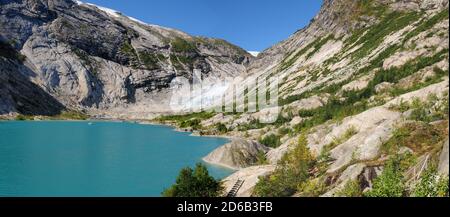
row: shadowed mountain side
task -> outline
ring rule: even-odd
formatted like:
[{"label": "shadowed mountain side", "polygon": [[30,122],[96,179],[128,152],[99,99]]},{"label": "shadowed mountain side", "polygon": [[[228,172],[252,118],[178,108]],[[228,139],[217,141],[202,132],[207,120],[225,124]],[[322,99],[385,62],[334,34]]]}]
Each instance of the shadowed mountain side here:
[{"label": "shadowed mountain side", "polygon": [[60,113],[65,107],[40,87],[32,82],[24,75],[19,71],[29,70],[24,66],[20,66],[13,61],[1,58],[0,59],[0,82],[0,115],[7,114],[10,112],[17,112],[26,115],[55,115]]}]

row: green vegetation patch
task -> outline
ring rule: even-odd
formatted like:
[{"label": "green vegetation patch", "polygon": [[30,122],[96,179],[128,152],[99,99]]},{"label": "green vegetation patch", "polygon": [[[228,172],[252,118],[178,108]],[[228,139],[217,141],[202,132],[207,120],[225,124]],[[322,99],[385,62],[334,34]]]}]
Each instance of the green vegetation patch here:
[{"label": "green vegetation patch", "polygon": [[448,20],[449,18],[449,8],[446,8],[429,19],[424,21],[425,22],[421,22],[414,30],[407,33],[403,40],[404,43],[408,41],[410,39],[416,36],[422,32],[426,31],[432,28],[438,23],[446,19]]},{"label": "green vegetation patch", "polygon": [[336,98],[331,98],[326,105],[315,109],[309,110],[301,110],[298,115],[303,115],[307,114],[310,118],[307,119],[294,127],[297,132],[301,132],[302,131],[324,123],[331,120],[336,121],[341,120],[346,117],[361,113],[369,108],[367,100],[347,99],[342,101]]},{"label": "green vegetation patch", "polygon": [[375,94],[375,86],[383,82],[396,83],[403,78],[404,78],[415,73],[421,69],[434,64],[444,59],[448,56],[448,48],[441,51],[430,57],[426,56],[422,56],[410,61],[406,63],[400,67],[395,67],[388,69],[382,69],[376,73],[374,78],[369,83],[367,87],[362,90],[358,91],[348,91],[344,94],[348,99],[350,101],[359,101],[359,99],[367,99]]},{"label": "green vegetation patch", "polygon": [[163,61],[166,61],[167,58],[164,55],[141,51],[140,53],[139,51],[139,57],[141,61],[147,69],[151,70],[160,68],[159,63]]},{"label": "green vegetation patch", "polygon": [[264,145],[268,147],[276,148],[280,146],[281,144],[281,140],[280,136],[279,136],[275,134],[270,134],[260,139],[259,142]]},{"label": "green vegetation patch", "polygon": [[327,188],[326,187],[324,180],[322,180],[318,178],[314,179],[310,179],[305,182],[300,184],[297,189],[300,194],[301,197],[318,197],[325,193]]},{"label": "green vegetation patch", "polygon": [[449,179],[448,175],[444,176],[439,175],[437,170],[435,166],[431,166],[421,175],[420,180],[414,187],[412,196],[417,197],[449,197]]},{"label": "green vegetation patch", "polygon": [[430,77],[427,77],[424,82],[418,81],[413,83],[413,85],[405,88],[396,87],[389,91],[392,97],[393,96],[398,96],[403,94],[421,89],[430,85],[438,83],[443,81],[445,76],[448,76],[449,72],[449,70],[443,70],[437,67],[433,68],[434,75]]},{"label": "green vegetation patch", "polygon": [[345,184],[343,188],[336,192],[335,196],[340,197],[362,197],[363,195],[363,193],[361,189],[361,186],[358,180],[352,180],[354,181],[349,181]]},{"label": "green vegetation patch", "polygon": [[403,174],[410,165],[411,167],[410,155],[396,155],[387,162],[381,175],[374,180],[372,189],[365,193],[364,192],[364,196],[369,197],[400,197],[407,196],[407,190],[406,185]]},{"label": "green vegetation patch", "polygon": [[209,173],[206,167],[201,164],[197,164],[194,170],[188,167],[181,170],[176,180],[176,183],[169,188],[164,190],[161,194],[165,197],[217,197],[223,194],[224,189],[220,181],[213,178]]},{"label": "green vegetation patch", "polygon": [[51,116],[40,116],[26,115],[20,114],[16,116],[15,120],[22,121],[31,121],[36,119],[36,118],[44,120],[85,120],[89,119],[89,116],[86,114],[81,112],[68,110],[66,111],[64,111],[57,115]]},{"label": "green vegetation patch", "polygon": [[436,145],[440,143],[445,139],[447,134],[445,128],[444,124],[440,125],[432,125],[427,123],[421,122],[408,122],[395,130],[392,137],[388,141],[382,145],[382,152],[389,154],[395,154],[402,147],[407,147],[414,151],[415,154],[419,155],[435,150]]},{"label": "green vegetation patch", "polygon": [[163,116],[156,119],[156,121],[164,123],[175,123],[178,127],[183,128],[189,128],[189,127],[195,130],[201,129],[202,128],[201,123],[201,121],[212,118],[215,114],[214,112],[200,112],[198,113],[194,113],[183,115],[173,115]]},{"label": "green vegetation patch", "polygon": [[197,50],[196,46],[192,43],[191,43],[184,39],[180,38],[175,38],[171,43],[171,47],[173,52],[180,53],[195,53]]},{"label": "green vegetation patch", "polygon": [[[385,17],[377,24],[365,30],[368,31],[361,37],[354,36],[345,41],[344,44],[350,49],[360,44],[363,44],[359,49],[352,54],[352,59],[360,59],[368,55],[372,51],[379,46],[384,40],[386,36],[392,33],[400,30],[419,19],[422,13],[412,12],[406,13],[392,12]],[[361,30],[354,33],[354,35],[362,35]]]},{"label": "green vegetation patch", "polygon": [[[335,39],[333,35],[329,35],[323,38],[319,38],[307,45],[302,49],[298,51],[292,56],[292,53],[287,54],[287,56],[282,62],[280,66],[279,71],[283,71],[292,66],[298,59],[299,58],[305,54],[307,54],[307,58],[309,58],[316,52],[325,44],[330,40],[331,40]],[[314,51],[307,53],[312,47]]]},{"label": "green vegetation patch", "polygon": [[307,146],[307,140],[305,135],[302,135],[296,147],[283,157],[279,163],[277,169],[271,175],[259,178],[259,180],[254,189],[254,193],[256,196],[267,197],[281,197],[292,196],[297,190],[299,185],[300,185],[307,181],[310,176],[308,171],[313,167],[314,159]]}]

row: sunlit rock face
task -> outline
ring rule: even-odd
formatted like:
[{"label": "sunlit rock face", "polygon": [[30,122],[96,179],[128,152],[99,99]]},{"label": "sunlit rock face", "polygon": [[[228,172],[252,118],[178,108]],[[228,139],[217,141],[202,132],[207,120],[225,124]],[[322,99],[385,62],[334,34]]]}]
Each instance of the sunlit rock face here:
[{"label": "sunlit rock face", "polygon": [[160,112],[170,112],[169,102],[171,97],[170,84],[175,77],[182,77],[192,82],[194,69],[201,73],[201,78],[212,81],[245,73],[245,67],[254,57],[245,51],[223,40],[191,36],[178,30],[148,24],[110,9],[77,1],[65,0],[44,1],[36,0],[17,1],[1,1],[0,18],[0,40],[9,44],[26,57],[25,63],[36,75],[32,80],[47,91],[67,107],[86,111],[93,114],[116,116],[137,116]]}]

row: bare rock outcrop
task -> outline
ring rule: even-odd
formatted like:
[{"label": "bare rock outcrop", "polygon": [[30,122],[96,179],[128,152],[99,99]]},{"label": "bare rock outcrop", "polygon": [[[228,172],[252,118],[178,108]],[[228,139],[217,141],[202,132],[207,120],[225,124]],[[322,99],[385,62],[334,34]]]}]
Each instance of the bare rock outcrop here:
[{"label": "bare rock outcrop", "polygon": [[254,141],[249,141],[241,139],[234,139],[229,143],[224,145],[218,148],[202,159],[208,163],[222,166],[234,169],[239,169],[248,167],[254,165],[257,161],[259,155],[263,155],[270,149]]},{"label": "bare rock outcrop", "polygon": [[443,149],[441,152],[439,159],[439,163],[438,170],[440,174],[448,175],[449,173],[449,141],[448,138],[444,144]]}]

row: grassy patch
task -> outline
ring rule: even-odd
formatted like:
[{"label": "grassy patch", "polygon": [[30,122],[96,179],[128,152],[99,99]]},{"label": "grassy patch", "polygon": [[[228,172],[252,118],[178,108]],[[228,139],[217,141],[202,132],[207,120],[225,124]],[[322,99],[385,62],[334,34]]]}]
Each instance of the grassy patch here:
[{"label": "grassy patch", "polygon": [[313,158],[307,146],[307,141],[306,136],[302,135],[299,140],[299,142],[296,147],[283,157],[274,173],[268,176],[260,177],[258,182],[255,187],[254,192],[255,196],[270,197],[283,197],[293,195],[297,190],[299,186],[309,179],[309,171],[313,165]]},{"label": "grassy patch", "polygon": [[395,130],[392,137],[388,141],[382,145],[382,152],[389,154],[395,154],[402,147],[407,147],[414,151],[418,155],[431,151],[441,142],[445,139],[446,135],[445,131],[445,127],[435,126],[431,125],[427,123],[419,122],[410,122],[403,125]]},{"label": "grassy patch", "polygon": [[259,140],[260,143],[268,147],[276,148],[280,146],[281,145],[280,136],[274,134],[270,134]]},{"label": "grassy patch", "polygon": [[144,65],[146,68],[147,69],[151,70],[160,68],[159,63],[166,60],[167,59],[164,55],[160,54],[151,53],[141,51],[143,52],[139,52],[139,56],[140,60]]},{"label": "grassy patch", "polygon": [[157,118],[156,121],[163,123],[175,123],[178,127],[183,128],[188,128],[190,127],[194,129],[201,129],[202,127],[200,123],[204,120],[211,118],[216,114],[212,112],[200,112],[198,113],[194,113],[183,115],[170,115]]},{"label": "grassy patch", "polygon": [[173,52],[180,53],[193,53],[197,51],[197,50],[196,46],[192,43],[191,43],[184,39],[180,38],[175,38],[171,43],[171,48]]},{"label": "grassy patch", "polygon": [[333,37],[335,36],[331,34],[326,37],[320,40],[313,44],[312,48],[314,49],[306,55],[306,59],[309,59],[311,57],[325,45],[328,41],[336,39]]},{"label": "grassy patch", "polygon": [[135,50],[134,48],[129,41],[124,41],[121,46],[120,48],[120,52],[124,55],[128,57],[130,62],[129,63],[133,68],[137,68],[138,66],[138,55]]},{"label": "grassy patch", "polygon": [[340,197],[362,197],[363,195],[363,193],[361,189],[360,184],[358,180],[352,180],[354,181],[349,181],[345,184],[343,188],[336,192],[335,196]]},{"label": "grassy patch", "polygon": [[70,120],[85,120],[89,118],[89,116],[81,112],[73,111],[65,111],[60,114],[54,117],[55,119]]},{"label": "grassy patch", "polygon": [[238,128],[239,131],[246,131],[255,129],[259,129],[263,128],[268,125],[264,123],[262,123],[258,120],[251,120],[250,122],[239,125]]},{"label": "grassy patch", "polygon": [[[283,71],[292,66],[298,59],[299,58],[304,55],[307,54],[307,58],[309,58],[325,44],[330,40],[334,39],[334,35],[329,35],[323,38],[319,38],[307,45],[302,49],[298,51],[292,56],[292,53],[289,53],[285,59],[282,62],[280,66],[279,71]],[[312,47],[314,51],[307,53]]]},{"label": "grassy patch", "polygon": [[440,176],[435,166],[431,166],[421,175],[420,180],[414,187],[412,196],[417,197],[449,197],[449,180],[448,176]]},{"label": "grassy patch", "polygon": [[369,108],[366,101],[359,101],[355,99],[349,99],[342,101],[335,98],[331,98],[326,105],[315,109],[304,111],[306,110],[300,111],[303,115],[307,112],[310,118],[295,126],[296,131],[299,132],[313,127],[324,123],[330,120],[337,121],[341,120],[346,117],[351,116],[363,112]]},{"label": "grassy patch", "polygon": [[300,184],[298,187],[298,192],[300,192],[301,197],[318,197],[326,192],[326,187],[322,179],[316,178],[318,179],[310,179],[305,182]]},{"label": "grassy patch", "polygon": [[[369,28],[365,34],[361,37],[357,39],[354,43],[352,41],[348,41],[344,44],[349,44],[351,45],[350,49],[360,44],[364,44],[359,49],[352,54],[352,59],[360,59],[366,56],[383,42],[386,36],[394,32],[398,31],[412,23],[420,18],[421,14],[416,12],[402,13],[394,12],[389,14],[384,18],[377,24]],[[356,40],[351,37],[350,40]]]},{"label": "grassy patch", "polygon": [[15,119],[17,121],[21,121],[34,120],[34,116],[20,114],[16,116]]},{"label": "grassy patch", "polygon": [[409,87],[403,88],[396,87],[389,91],[392,97],[393,96],[398,96],[403,94],[421,89],[430,85],[438,83],[442,81],[443,81],[443,77],[447,76],[449,72],[448,69],[445,71],[437,67],[433,68],[434,74],[432,77],[428,77],[424,82],[414,82],[414,84],[413,85]]},{"label": "grassy patch", "polygon": [[262,151],[260,151],[259,153],[258,151],[256,164],[259,165],[265,165],[269,164],[269,162],[266,156],[266,153]]},{"label": "grassy patch", "polygon": [[448,19],[449,17],[449,8],[447,8],[442,11],[438,13],[429,19],[422,22],[413,30],[407,33],[404,38],[403,41],[404,43],[408,41],[410,39],[416,36],[422,32],[426,31],[430,29],[443,20]]},{"label": "grassy patch", "polygon": [[217,123],[215,126],[217,132],[222,133],[220,134],[224,134],[228,132],[228,129],[225,124],[221,123]]},{"label": "grassy patch", "polygon": [[390,159],[386,164],[382,174],[373,181],[373,188],[369,191],[364,194],[364,196],[371,197],[400,197],[407,196],[407,191],[405,181],[403,175],[409,163],[409,155],[402,156],[396,155]]},{"label": "grassy patch", "polygon": [[449,108],[448,95],[440,99],[435,95],[432,94],[428,96],[427,101],[423,102],[416,98],[410,103],[402,101],[399,105],[392,106],[390,109],[396,110],[401,112],[405,112],[409,110],[413,111],[408,119],[412,120],[425,122],[428,123],[439,120],[448,120],[449,114]]},{"label": "grassy patch", "polygon": [[40,116],[26,115],[20,114],[16,116],[15,120],[22,121],[26,121],[35,120],[36,117],[43,120],[86,120],[90,117],[88,115],[81,112],[76,111],[72,111],[68,110],[69,111],[64,111],[57,115],[51,116]]},{"label": "grassy patch", "polygon": [[345,96],[351,99],[350,101],[354,101],[360,99],[367,99],[375,94],[375,86],[383,82],[396,83],[403,78],[404,78],[415,73],[421,69],[434,64],[444,59],[448,54],[448,49],[445,49],[429,57],[427,56],[422,56],[410,61],[406,63],[400,67],[395,67],[388,69],[382,69],[376,73],[374,78],[370,81],[367,87],[362,90],[358,91],[349,91],[345,93]]}]

